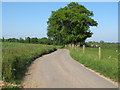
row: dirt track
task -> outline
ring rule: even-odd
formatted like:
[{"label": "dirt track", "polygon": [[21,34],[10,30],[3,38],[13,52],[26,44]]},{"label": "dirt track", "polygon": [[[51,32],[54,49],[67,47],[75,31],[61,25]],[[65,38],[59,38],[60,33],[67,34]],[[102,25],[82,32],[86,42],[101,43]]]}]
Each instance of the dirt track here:
[{"label": "dirt track", "polygon": [[113,84],[102,78],[96,74],[88,70],[70,57],[69,52],[68,50],[64,49],[60,49],[50,54],[46,55],[43,56],[35,60],[31,66],[29,67],[28,74],[27,72],[25,78],[23,82],[23,87],[26,88],[116,88]]}]

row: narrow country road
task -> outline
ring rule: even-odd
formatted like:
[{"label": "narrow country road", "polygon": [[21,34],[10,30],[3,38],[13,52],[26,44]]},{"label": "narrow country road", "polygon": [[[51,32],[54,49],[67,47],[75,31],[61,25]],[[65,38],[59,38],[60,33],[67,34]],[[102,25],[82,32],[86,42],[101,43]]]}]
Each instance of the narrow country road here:
[{"label": "narrow country road", "polygon": [[50,54],[46,55],[43,56],[35,60],[31,66],[29,68],[28,72],[26,74],[25,78],[22,83],[24,88],[117,88],[112,83],[102,78],[96,74],[90,71],[84,67],[76,61],[71,58],[69,54],[69,51],[65,49],[60,49]]}]

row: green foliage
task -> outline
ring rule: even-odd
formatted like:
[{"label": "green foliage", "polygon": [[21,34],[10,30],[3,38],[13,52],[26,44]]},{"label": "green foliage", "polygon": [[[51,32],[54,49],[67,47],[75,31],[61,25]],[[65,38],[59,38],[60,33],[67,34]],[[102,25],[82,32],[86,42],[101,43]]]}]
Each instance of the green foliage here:
[{"label": "green foliage", "polygon": [[3,43],[5,40],[3,36],[2,41]]},{"label": "green foliage", "polygon": [[88,10],[83,6],[78,4],[78,3],[73,2],[69,4],[63,8],[61,8],[56,11],[52,11],[52,14],[47,23],[48,23],[48,34],[47,32],[48,37],[52,39],[53,40],[58,41],[56,42],[66,44],[70,43],[74,43],[74,44],[78,42],[84,42],[87,38],[92,36],[93,33],[89,30],[90,26],[97,26],[97,22],[92,19],[91,17],[93,16],[93,12],[91,12]]},{"label": "green foliage", "polygon": [[103,41],[98,42],[94,42],[93,40],[93,42],[91,41],[89,42],[87,42],[85,43],[87,47],[97,47],[101,46],[99,47],[110,48],[118,48],[118,43],[107,43]]},{"label": "green foliage", "polygon": [[104,44],[105,44],[103,40],[100,41],[100,46],[104,46]]},{"label": "green foliage", "polygon": [[32,44],[16,43],[10,43],[4,42],[2,45],[2,59],[3,57],[2,64],[3,64],[2,67],[2,79],[7,82],[14,83],[20,83],[20,81],[24,75],[28,66],[30,65],[32,61],[44,54],[51,52],[57,49],[58,48],[57,46],[49,45]]},{"label": "green foliage", "polygon": [[38,43],[43,44],[52,45],[53,44],[53,40],[49,39],[44,37],[44,38],[39,39],[38,42]]},{"label": "green foliage", "polygon": [[[18,39],[14,38],[4,39],[4,36],[2,40],[1,38],[0,41],[5,42],[14,42],[27,43],[40,44],[52,45],[56,44],[53,40],[49,39],[45,37],[44,38],[40,38],[40,39],[36,37],[34,38],[27,37],[24,39],[22,38]],[[58,42],[57,44],[60,45]]]},{"label": "green foliage", "polygon": [[26,37],[25,39],[25,43],[30,43],[31,42],[30,37]]},{"label": "green foliage", "polygon": [[3,36],[2,42],[7,42],[5,41],[10,42],[19,42],[19,39],[14,38],[4,39],[4,38]]},{"label": "green foliage", "polygon": [[38,43],[38,38],[31,38],[30,41],[32,43]]},{"label": "green foliage", "polygon": [[20,88],[17,86],[2,86],[2,90],[22,90],[22,88]]},{"label": "green foliage", "polygon": [[24,43],[24,39],[20,37],[19,41],[20,43]]},{"label": "green foliage", "polygon": [[85,54],[82,53],[82,48],[68,48],[70,51],[71,56],[76,60],[87,67],[88,67],[96,71],[97,72],[98,72],[103,75],[110,78],[111,79],[115,81],[118,81],[118,51],[117,53],[118,48],[102,48],[102,56],[101,60],[99,60],[98,55],[98,48],[85,48]]}]

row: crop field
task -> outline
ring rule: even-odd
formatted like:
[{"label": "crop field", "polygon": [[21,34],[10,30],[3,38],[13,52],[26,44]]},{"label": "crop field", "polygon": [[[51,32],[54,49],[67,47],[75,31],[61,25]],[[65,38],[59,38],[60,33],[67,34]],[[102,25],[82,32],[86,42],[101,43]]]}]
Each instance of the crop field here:
[{"label": "crop field", "polygon": [[117,46],[116,48],[108,48],[106,47],[107,48],[102,47],[104,48],[101,48],[101,59],[99,59],[99,55],[98,53],[99,49],[97,48],[92,48],[88,47],[90,48],[86,47],[85,49],[85,53],[83,53],[83,49],[82,47],[80,48],[68,48],[70,51],[71,56],[76,60],[87,67],[88,67],[96,71],[97,72],[98,72],[103,75],[115,81],[118,81],[118,50]]},{"label": "crop field", "polygon": [[3,43],[2,44],[2,60],[3,58],[2,63],[2,77],[3,81],[9,82],[12,83],[20,83],[20,82],[24,75],[26,71],[28,66],[30,65],[32,61],[41,56],[44,54],[46,54],[56,50],[58,47],[59,49],[59,46],[47,45],[33,44],[17,43],[11,43],[5,42]]}]

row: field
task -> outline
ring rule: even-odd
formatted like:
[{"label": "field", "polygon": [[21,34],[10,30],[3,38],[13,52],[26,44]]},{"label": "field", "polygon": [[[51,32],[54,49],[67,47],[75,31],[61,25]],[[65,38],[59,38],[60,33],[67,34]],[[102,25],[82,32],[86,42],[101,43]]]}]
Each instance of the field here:
[{"label": "field", "polygon": [[[36,44],[18,43],[11,43],[5,42],[3,43],[2,44],[2,79],[3,81],[11,83],[19,84],[23,78],[28,66],[30,65],[32,61],[39,57],[43,55],[51,52],[56,50],[56,49],[60,48],[60,46],[46,45]],[[98,48],[94,48],[86,47],[85,49],[85,53],[83,53],[83,48],[81,47],[73,48],[67,47],[70,51],[71,56],[76,60],[81,63],[85,65],[85,66],[90,68],[111,79],[115,81],[118,81],[118,49],[115,45],[115,47],[102,47],[101,50],[101,59],[98,58]]]},{"label": "field", "polygon": [[23,77],[26,71],[28,66],[30,65],[32,61],[41,56],[44,54],[46,54],[56,50],[58,47],[59,49],[59,46],[47,45],[33,44],[17,43],[11,43],[6,42],[2,43],[2,60],[3,58],[2,63],[2,77],[3,81],[9,82],[12,83],[19,84]]},{"label": "field", "polygon": [[101,59],[97,58],[99,57],[98,50],[98,48],[92,48],[88,47],[90,48],[86,47],[85,49],[85,53],[83,53],[83,49],[82,47],[80,48],[68,48],[70,51],[71,56],[76,60],[87,67],[88,67],[96,71],[97,72],[98,72],[103,75],[115,81],[118,81],[118,49],[117,47],[111,48],[103,47],[101,50]]}]

